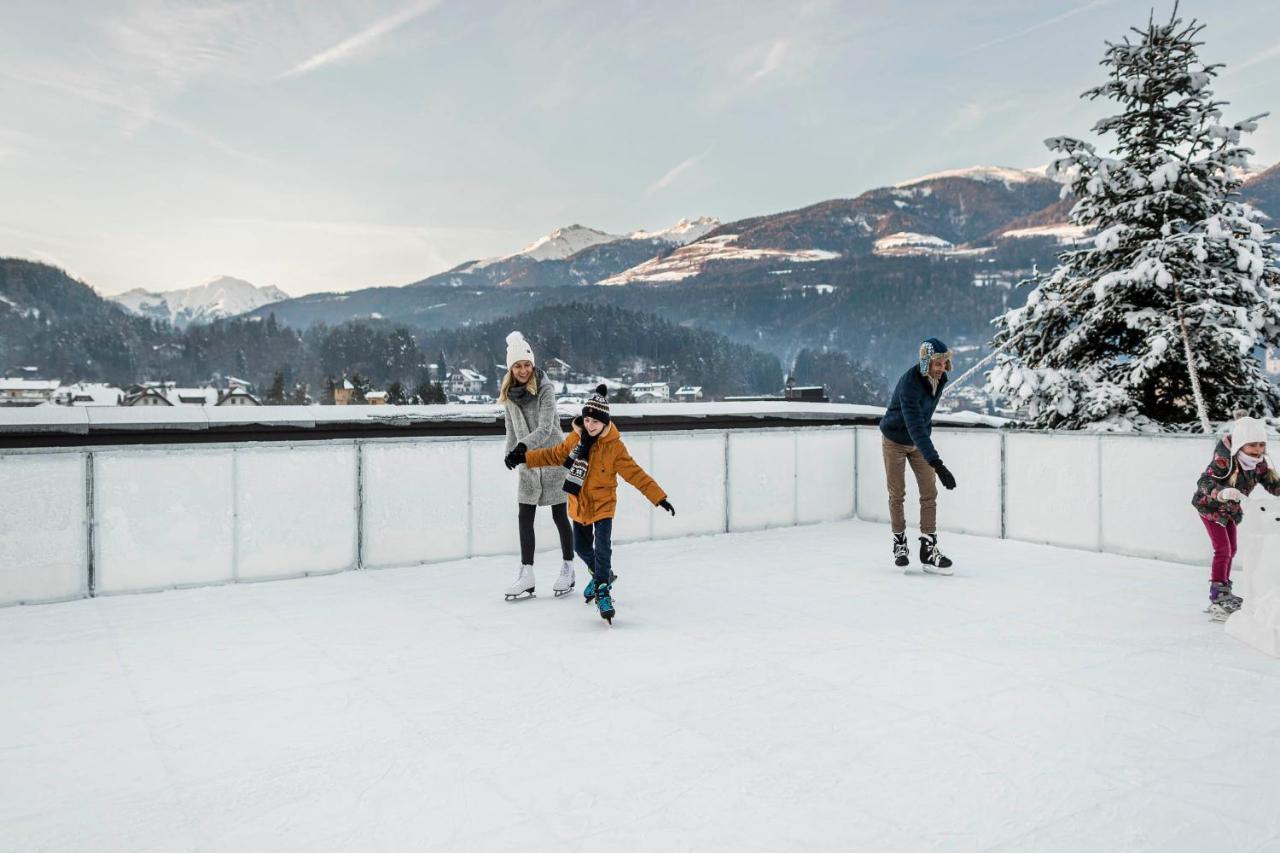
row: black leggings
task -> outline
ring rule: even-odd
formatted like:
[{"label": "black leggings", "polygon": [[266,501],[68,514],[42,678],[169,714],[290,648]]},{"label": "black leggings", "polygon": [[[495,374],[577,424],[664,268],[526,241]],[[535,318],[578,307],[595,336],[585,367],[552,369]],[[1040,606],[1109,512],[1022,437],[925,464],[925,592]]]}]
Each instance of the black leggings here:
[{"label": "black leggings", "polygon": [[[531,566],[534,562],[535,538],[533,523],[538,506],[528,504],[519,504],[519,533],[522,564]],[[550,506],[553,520],[558,530],[563,558],[567,563],[574,560],[573,537],[565,503]]]}]

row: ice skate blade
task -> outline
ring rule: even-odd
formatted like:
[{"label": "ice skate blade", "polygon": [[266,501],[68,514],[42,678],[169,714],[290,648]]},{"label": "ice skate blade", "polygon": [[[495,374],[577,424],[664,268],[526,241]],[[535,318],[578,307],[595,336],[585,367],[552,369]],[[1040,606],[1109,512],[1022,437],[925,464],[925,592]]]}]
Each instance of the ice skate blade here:
[{"label": "ice skate blade", "polygon": [[554,596],[558,598],[565,596],[574,591],[573,587],[563,590],[553,590]]},{"label": "ice skate blade", "polygon": [[929,565],[925,565],[922,570],[928,574],[943,576],[949,576],[953,575],[953,570],[949,567],[940,567]]},{"label": "ice skate blade", "polygon": [[529,589],[522,593],[514,594],[504,594],[506,601],[518,601],[535,598],[536,596],[533,589]]}]

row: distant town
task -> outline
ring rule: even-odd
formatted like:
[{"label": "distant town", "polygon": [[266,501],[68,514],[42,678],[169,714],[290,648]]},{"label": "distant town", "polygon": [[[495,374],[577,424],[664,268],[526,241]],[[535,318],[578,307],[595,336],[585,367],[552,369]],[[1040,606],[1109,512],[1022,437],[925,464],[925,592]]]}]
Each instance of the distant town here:
[{"label": "distant town", "polygon": [[[327,380],[316,394],[303,384],[287,390],[280,375],[270,388],[263,389],[235,376],[214,376],[200,386],[181,386],[172,381],[143,381],[123,387],[103,382],[66,381],[42,376],[39,366],[11,367],[0,380],[0,407],[62,406],[67,407],[124,407],[318,405],[368,405],[495,404],[504,367],[496,365],[486,373],[470,365],[452,366],[442,372],[436,363],[428,366],[432,378],[411,389],[396,381],[385,388],[376,388],[358,374]],[[630,377],[607,377],[576,372],[571,365],[554,357],[540,366],[557,390],[557,400],[568,403],[583,402],[600,382],[608,385],[612,400],[623,403],[687,403],[711,401],[701,385],[684,385],[656,380],[629,381]],[[798,385],[788,380],[776,394],[724,397],[728,401],[776,400],[780,401],[831,402],[825,385]]]}]

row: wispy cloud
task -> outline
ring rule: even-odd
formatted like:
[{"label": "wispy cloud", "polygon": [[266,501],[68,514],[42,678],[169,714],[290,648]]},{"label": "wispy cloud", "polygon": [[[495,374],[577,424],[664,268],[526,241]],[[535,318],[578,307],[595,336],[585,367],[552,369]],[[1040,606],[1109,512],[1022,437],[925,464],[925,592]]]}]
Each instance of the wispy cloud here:
[{"label": "wispy cloud", "polygon": [[1264,62],[1280,57],[1280,44],[1259,51],[1256,53],[1239,63],[1229,65],[1225,72],[1227,74],[1232,74]]},{"label": "wispy cloud", "polygon": [[266,163],[265,159],[236,147],[188,123],[160,113],[154,105],[146,101],[137,101],[116,95],[90,83],[52,77],[44,77],[12,71],[0,68],[0,76],[30,86],[42,87],[85,102],[117,111],[133,119],[136,124],[134,130],[150,122],[179,132],[225,154],[251,162]]},{"label": "wispy cloud", "polygon": [[778,39],[771,44],[762,62],[746,79],[746,84],[753,84],[773,73],[783,66],[790,44],[789,39]]},{"label": "wispy cloud", "polygon": [[213,77],[244,76],[251,56],[264,53],[257,31],[262,23],[251,4],[238,0],[192,4],[140,2],[87,23],[100,37],[91,52],[72,50],[24,62],[16,60],[0,67],[0,77],[114,111],[124,118],[123,133],[129,138],[151,124],[175,130],[218,151],[242,159],[258,162],[265,161],[170,113],[170,104],[196,83]]},{"label": "wispy cloud", "polygon": [[643,195],[650,196],[671,186],[683,175],[691,169],[709,153],[710,149],[688,158],[670,169],[648,187]]},{"label": "wispy cloud", "polygon": [[1063,21],[1084,13],[1113,4],[1116,0],[1092,0],[1092,1],[1073,8],[1015,32],[972,46],[956,55],[967,56],[1006,42],[1016,40],[1038,31],[1055,25]]},{"label": "wispy cloud", "polygon": [[416,0],[387,15],[365,28],[299,63],[284,74],[286,78],[300,76],[337,62],[345,61],[368,50],[379,41],[398,29],[430,11],[440,4],[441,0]]}]

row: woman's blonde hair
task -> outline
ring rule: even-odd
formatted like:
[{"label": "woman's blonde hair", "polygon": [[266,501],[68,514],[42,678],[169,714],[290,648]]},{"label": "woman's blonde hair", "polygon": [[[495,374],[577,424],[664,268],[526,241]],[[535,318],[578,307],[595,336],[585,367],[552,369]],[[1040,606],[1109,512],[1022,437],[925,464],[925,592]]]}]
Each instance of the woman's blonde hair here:
[{"label": "woman's blonde hair", "polygon": [[[509,368],[503,378],[500,389],[499,402],[504,403],[508,402],[508,393],[511,387],[516,381],[511,368]],[[528,381],[525,386],[529,393],[536,396],[538,392],[537,370],[535,368],[531,373]]]}]

